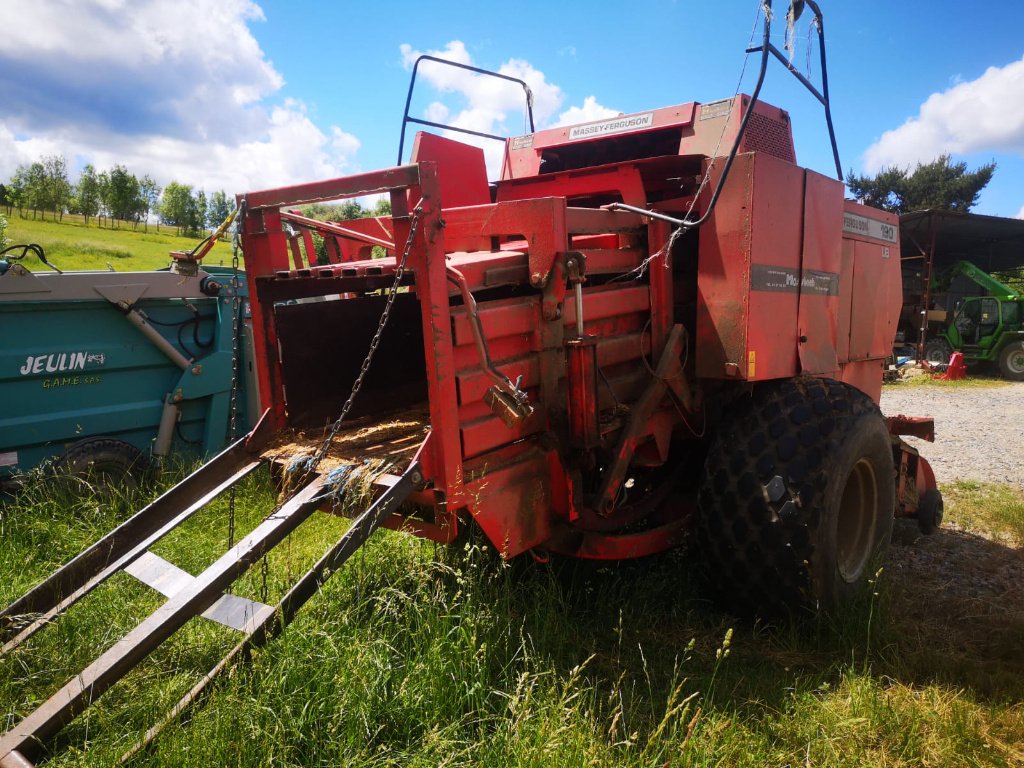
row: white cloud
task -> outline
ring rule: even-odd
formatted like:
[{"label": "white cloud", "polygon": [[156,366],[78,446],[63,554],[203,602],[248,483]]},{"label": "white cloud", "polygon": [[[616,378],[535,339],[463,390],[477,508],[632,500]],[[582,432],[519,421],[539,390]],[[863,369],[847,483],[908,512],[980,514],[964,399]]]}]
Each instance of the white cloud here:
[{"label": "white cloud", "polygon": [[975,80],[957,83],[943,92],[932,94],[922,105],[917,116],[909,119],[900,127],[886,132],[864,154],[864,168],[871,173],[890,165],[905,167],[932,160],[942,153],[960,154],[976,152],[1009,152],[1024,155],[1024,58],[1002,67],[991,67]]},{"label": "white cloud", "polygon": [[[521,86],[453,67],[449,67],[428,61],[420,64],[417,77],[427,82],[443,98],[431,102],[422,113],[425,119],[494,135],[513,135],[528,132],[529,128],[524,115],[525,97]],[[523,59],[509,59],[496,70],[501,74],[527,82],[533,96],[533,108],[536,127],[540,128],[598,119],[620,113],[599,104],[594,96],[586,97],[583,106],[573,106],[559,113],[566,96],[559,86],[548,81],[544,73]],[[498,142],[450,131],[451,137],[483,148],[489,169],[494,173],[500,165],[502,148]],[[452,40],[443,49],[426,51],[428,55],[463,64],[477,66],[462,40]],[[411,70],[417,58],[424,53],[407,44],[401,44],[400,51],[404,66]],[[511,121],[521,116],[522,123]]]},{"label": "white cloud", "polygon": [[1024,219],[1024,207],[1023,205],[1016,215],[1015,218],[1022,219]]},{"label": "white cloud", "polygon": [[6,0],[4,14],[18,20],[18,34],[0,37],[0,179],[9,176],[19,164],[34,161],[44,154],[60,153],[77,163],[91,162],[101,169],[120,162],[138,175],[149,174],[164,184],[173,179],[208,189],[235,192],[337,175],[350,168],[360,141],[336,126],[321,131],[307,116],[304,105],[290,99],[275,107],[265,103],[284,86],[284,78],[267,59],[248,26],[264,20],[260,7],[247,0]]},{"label": "white cloud", "polygon": [[584,99],[583,107],[573,106],[562,112],[556,125],[564,126],[595,121],[618,116],[621,112],[600,105],[594,96],[589,96]]}]

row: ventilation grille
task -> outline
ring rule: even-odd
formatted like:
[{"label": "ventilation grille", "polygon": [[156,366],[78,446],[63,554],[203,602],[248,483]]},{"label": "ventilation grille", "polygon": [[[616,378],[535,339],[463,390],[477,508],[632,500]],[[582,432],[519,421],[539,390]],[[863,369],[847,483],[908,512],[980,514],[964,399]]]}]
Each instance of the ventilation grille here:
[{"label": "ventilation grille", "polygon": [[763,152],[795,164],[796,158],[788,123],[777,121],[755,111],[751,116],[743,141],[743,151],[754,151]]}]

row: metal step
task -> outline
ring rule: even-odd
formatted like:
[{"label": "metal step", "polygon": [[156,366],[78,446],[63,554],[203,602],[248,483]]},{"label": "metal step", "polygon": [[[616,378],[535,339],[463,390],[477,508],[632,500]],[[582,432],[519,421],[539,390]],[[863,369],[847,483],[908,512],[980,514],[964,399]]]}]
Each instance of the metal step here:
[{"label": "metal step", "polygon": [[135,559],[226,490],[251,473],[263,463],[258,451],[270,435],[262,420],[251,433],[235,443],[80,554],[45,580],[0,612],[0,654],[7,654]]},{"label": "metal step", "polygon": [[[299,527],[320,506],[333,497],[335,490],[325,476],[315,476],[242,540],[196,577],[148,551],[148,543],[204,499],[251,472],[250,462],[236,458],[220,463],[221,480],[215,483],[208,476],[200,486],[208,489],[200,496],[179,493],[192,501],[181,513],[160,515],[164,527],[142,526],[143,538],[134,542],[123,538],[111,549],[121,553],[114,562],[82,580],[79,574],[88,570],[75,571],[78,581],[66,576],[55,584],[77,583],[76,593],[93,588],[94,583],[122,570],[169,597],[165,603],[0,738],[0,768],[31,768],[30,759],[45,742],[197,614],[242,632],[244,638],[178,703],[167,717],[151,729],[125,757],[125,761],[154,740],[162,729],[198,700],[216,676],[255,646],[278,634],[323,582],[412,494],[422,476],[415,462],[400,476],[390,479],[386,489],[353,523],[332,549],[292,586],[275,607],[224,593],[250,566]],[[54,586],[33,590],[36,595],[59,594]],[[50,608],[51,612],[65,604],[57,599]],[[17,604],[30,604],[24,597]],[[225,456],[242,441],[220,456]]]}]

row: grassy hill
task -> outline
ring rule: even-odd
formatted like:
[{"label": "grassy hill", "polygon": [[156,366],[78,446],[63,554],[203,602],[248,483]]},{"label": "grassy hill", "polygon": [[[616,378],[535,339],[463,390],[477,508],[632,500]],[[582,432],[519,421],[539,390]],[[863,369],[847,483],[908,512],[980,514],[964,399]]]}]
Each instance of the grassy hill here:
[{"label": "grassy hill", "polygon": [[[112,267],[116,271],[143,271],[167,267],[170,262],[169,252],[179,250],[190,250],[198,243],[200,238],[179,237],[171,227],[150,225],[148,232],[121,223],[120,228],[100,227],[93,221],[87,227],[79,216],[66,215],[62,222],[21,217],[15,212],[8,219],[7,235],[11,244],[35,243],[41,245],[49,261],[62,270],[103,270]],[[231,265],[230,242],[217,242],[204,261],[212,265]],[[30,254],[22,263],[31,270],[42,271],[47,268]]]}]

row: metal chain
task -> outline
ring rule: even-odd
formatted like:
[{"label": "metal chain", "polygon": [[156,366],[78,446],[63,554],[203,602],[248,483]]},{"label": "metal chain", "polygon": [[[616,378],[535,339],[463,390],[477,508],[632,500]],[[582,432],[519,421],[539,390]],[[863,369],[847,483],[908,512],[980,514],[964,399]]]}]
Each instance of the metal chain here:
[{"label": "metal chain", "polygon": [[[238,385],[240,366],[241,298],[239,294],[239,237],[245,210],[243,204],[240,208],[235,231],[232,238],[232,276],[231,280],[232,296],[231,300],[232,314],[232,360],[229,405],[229,444],[234,443],[237,438],[238,422],[237,418],[238,402]],[[228,550],[234,545],[236,508],[236,486],[232,484],[229,491],[228,509]]]},{"label": "metal chain", "polygon": [[362,385],[380,341],[404,274],[422,211],[422,205],[417,205],[413,212],[408,236],[402,255],[396,266],[395,278],[388,292],[386,303],[367,353],[347,399],[338,418],[304,470],[306,474],[312,473],[323,459],[330,447],[349,411]]}]

